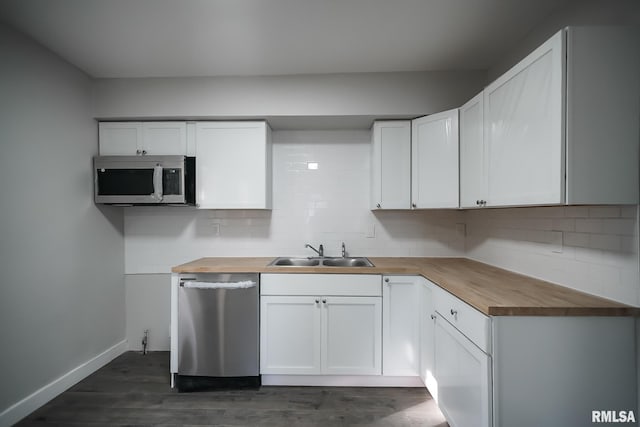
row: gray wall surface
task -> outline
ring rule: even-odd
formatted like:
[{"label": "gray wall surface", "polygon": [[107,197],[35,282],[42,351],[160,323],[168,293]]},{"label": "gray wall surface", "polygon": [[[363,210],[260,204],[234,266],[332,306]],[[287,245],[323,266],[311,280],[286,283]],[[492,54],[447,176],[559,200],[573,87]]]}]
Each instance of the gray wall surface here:
[{"label": "gray wall surface", "polygon": [[258,117],[287,116],[386,116],[413,117],[435,113],[460,106],[483,88],[486,83],[486,71],[454,71],[450,72],[362,73],[342,74],[250,77],[147,78],[143,79],[96,79],[95,84],[95,117],[103,119],[164,117],[171,118],[200,118],[234,116]]},{"label": "gray wall surface", "polygon": [[0,340],[2,347],[0,354],[0,412],[123,340],[125,336],[125,304],[123,222],[121,209],[98,209],[93,202],[91,157],[97,153],[97,131],[91,108],[91,79],[55,55],[10,29],[0,25],[0,193],[2,200],[0,207]]},{"label": "gray wall surface", "polygon": [[512,51],[488,70],[489,81],[493,81],[558,31],[567,26],[612,25],[626,25],[635,26],[640,25],[640,2],[636,0],[573,0],[554,12],[538,25],[522,40],[516,40]]}]

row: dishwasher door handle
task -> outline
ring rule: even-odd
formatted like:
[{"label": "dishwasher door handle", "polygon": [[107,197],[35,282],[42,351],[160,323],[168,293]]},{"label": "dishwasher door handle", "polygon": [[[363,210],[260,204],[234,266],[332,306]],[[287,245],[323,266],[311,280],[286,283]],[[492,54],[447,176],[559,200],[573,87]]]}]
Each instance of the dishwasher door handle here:
[{"label": "dishwasher door handle", "polygon": [[229,282],[209,282],[201,281],[185,280],[180,282],[180,286],[184,288],[191,289],[212,289],[210,290],[219,289],[245,289],[255,287],[257,284],[257,282],[250,280],[245,281]]}]

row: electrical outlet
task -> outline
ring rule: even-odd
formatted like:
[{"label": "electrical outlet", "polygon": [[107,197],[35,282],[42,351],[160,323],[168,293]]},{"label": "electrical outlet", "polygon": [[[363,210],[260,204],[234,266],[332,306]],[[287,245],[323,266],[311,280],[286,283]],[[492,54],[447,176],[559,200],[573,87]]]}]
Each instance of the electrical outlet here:
[{"label": "electrical outlet", "polygon": [[368,225],[365,230],[365,237],[368,238],[375,238],[375,225],[376,224],[372,223]]}]

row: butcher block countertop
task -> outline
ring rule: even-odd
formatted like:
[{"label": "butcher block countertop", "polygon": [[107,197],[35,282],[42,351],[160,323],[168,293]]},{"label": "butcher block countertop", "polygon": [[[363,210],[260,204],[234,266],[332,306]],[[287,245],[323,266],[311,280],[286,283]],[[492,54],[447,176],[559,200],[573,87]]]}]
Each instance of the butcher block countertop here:
[{"label": "butcher block countertop", "polygon": [[577,291],[561,286],[464,258],[429,258],[369,257],[375,267],[307,267],[267,266],[274,258],[234,257],[203,258],[172,268],[173,273],[202,273],[206,272],[223,273],[289,273],[394,274],[421,275],[480,311],[486,315],[500,316],[640,316],[640,309]]}]

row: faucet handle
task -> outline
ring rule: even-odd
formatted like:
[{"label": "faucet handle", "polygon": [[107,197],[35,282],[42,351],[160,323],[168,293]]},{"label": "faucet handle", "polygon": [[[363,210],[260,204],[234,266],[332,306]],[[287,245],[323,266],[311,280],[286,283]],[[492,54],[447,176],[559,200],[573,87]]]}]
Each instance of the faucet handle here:
[{"label": "faucet handle", "polygon": [[342,242],[341,249],[341,253],[343,258],[346,257],[346,247],[344,242]]}]

